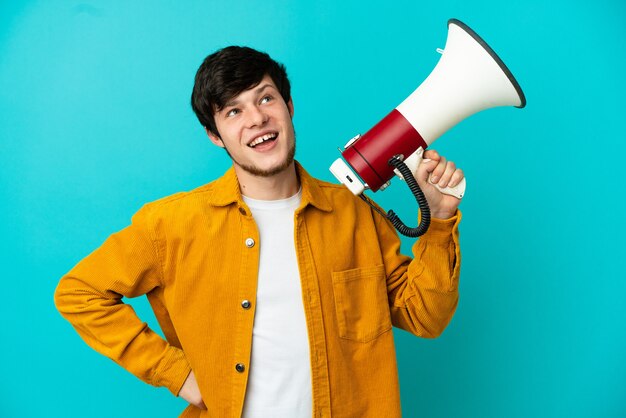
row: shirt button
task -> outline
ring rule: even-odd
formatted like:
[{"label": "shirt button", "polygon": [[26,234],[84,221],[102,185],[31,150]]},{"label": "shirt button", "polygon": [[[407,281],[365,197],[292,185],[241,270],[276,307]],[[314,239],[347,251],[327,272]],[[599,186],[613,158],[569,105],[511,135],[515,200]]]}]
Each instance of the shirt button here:
[{"label": "shirt button", "polygon": [[245,365],[241,363],[237,363],[235,367],[236,371],[240,373],[243,373],[245,370]]},{"label": "shirt button", "polygon": [[246,212],[244,208],[240,207],[239,208],[239,212],[243,215],[245,216],[246,214]]},{"label": "shirt button", "polygon": [[249,309],[251,305],[250,301],[248,300],[244,300],[241,302],[241,306],[245,309]]},{"label": "shirt button", "polygon": [[250,238],[248,238],[245,240],[245,244],[248,248],[252,248],[255,244],[255,243],[254,239]]}]

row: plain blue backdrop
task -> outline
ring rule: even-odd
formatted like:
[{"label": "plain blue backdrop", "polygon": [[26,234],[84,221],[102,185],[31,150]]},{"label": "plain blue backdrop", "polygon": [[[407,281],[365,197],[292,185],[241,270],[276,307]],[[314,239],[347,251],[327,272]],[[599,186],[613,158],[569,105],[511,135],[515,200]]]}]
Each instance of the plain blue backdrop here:
[{"label": "plain blue backdrop", "polygon": [[[418,86],[438,61],[437,47],[444,47],[449,17],[461,19],[486,39],[512,70],[526,93],[528,107],[492,109],[471,117],[447,133],[433,147],[465,169],[469,187],[463,202],[461,300],[454,320],[439,340],[424,340],[396,331],[403,411],[406,417],[626,417],[626,276],[624,272],[624,194],[626,35],[626,4],[623,0],[573,1],[316,1],[4,1],[0,3],[0,239],[2,265],[0,417],[101,417],[176,416],[186,405],[163,388],[150,387],[86,346],[53,307],[53,293],[59,278],[112,233],[124,227],[143,203],[206,183],[222,174],[230,163],[223,151],[211,145],[188,105],[195,71],[206,55],[228,44],[244,44],[264,50],[286,65],[292,81],[298,146],[297,158],[316,176],[332,181],[328,168],[347,139],[370,128]],[[384,206],[413,217],[416,209],[404,185],[397,180],[389,189],[371,196]],[[151,326],[157,327],[146,302],[140,299],[130,301]],[[411,239],[402,242],[408,252]]]}]

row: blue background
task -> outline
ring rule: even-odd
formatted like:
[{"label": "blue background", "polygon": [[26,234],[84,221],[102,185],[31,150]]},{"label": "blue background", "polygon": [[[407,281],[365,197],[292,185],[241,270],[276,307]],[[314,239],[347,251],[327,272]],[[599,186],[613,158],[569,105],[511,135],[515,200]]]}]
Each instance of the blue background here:
[{"label": "blue background", "polygon": [[[223,151],[211,145],[188,105],[195,72],[205,55],[232,43],[260,48],[287,65],[293,87],[299,160],[316,176],[332,181],[328,166],[338,155],[336,148],[357,133],[366,131],[417,87],[439,60],[435,48],[445,46],[448,17],[461,19],[487,40],[512,70],[527,95],[528,107],[492,109],[469,118],[446,134],[433,146],[464,169],[469,180],[462,225],[463,261],[460,304],[452,324],[438,340],[424,340],[396,331],[404,415],[413,417],[626,417],[626,317],[624,259],[624,104],[626,65],[626,4],[622,1],[384,1],[253,2],[249,1],[104,1],[1,1],[0,6],[0,238],[2,265],[0,417],[176,416],[185,406],[165,389],[153,389],[86,346],[53,307],[53,293],[59,278],[111,233],[124,227],[144,202],[204,184],[220,175],[230,163]],[[381,204],[412,217],[416,209],[403,184],[396,180],[390,189],[372,196]],[[140,316],[157,327],[145,300],[132,300]]]}]

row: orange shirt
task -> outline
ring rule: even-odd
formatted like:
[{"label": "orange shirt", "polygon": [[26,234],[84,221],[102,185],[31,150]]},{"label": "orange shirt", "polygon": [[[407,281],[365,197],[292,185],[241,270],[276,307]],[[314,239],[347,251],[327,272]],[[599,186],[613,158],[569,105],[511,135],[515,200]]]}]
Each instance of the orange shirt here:
[{"label": "orange shirt", "polygon": [[[181,417],[237,417],[241,415],[247,383],[254,318],[260,241],[257,229],[249,209],[242,199],[235,173],[232,167],[222,178],[192,191],[179,193],[148,204],[133,216],[131,225],[112,236],[62,278],[55,294],[57,308],[92,348],[109,357],[149,384],[164,386],[177,395],[190,370],[194,369],[207,411],[188,406]],[[342,186],[319,181],[297,165],[302,188],[302,202],[294,217],[294,237],[310,346],[314,417],[401,417],[392,324],[421,337],[436,337],[443,331],[457,307],[460,258],[458,234],[459,213],[447,220],[432,220],[429,231],[413,245],[414,260],[399,253],[401,241],[388,221]],[[122,301],[122,297],[136,297],[146,293],[166,339],[162,338],[138,318],[133,309]]]}]

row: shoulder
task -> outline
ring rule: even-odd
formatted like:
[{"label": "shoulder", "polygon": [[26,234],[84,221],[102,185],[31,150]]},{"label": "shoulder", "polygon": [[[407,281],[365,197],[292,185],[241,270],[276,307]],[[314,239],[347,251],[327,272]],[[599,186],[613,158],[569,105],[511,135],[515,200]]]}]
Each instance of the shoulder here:
[{"label": "shoulder", "polygon": [[333,183],[326,181],[320,179],[315,177],[311,177],[312,181],[319,187],[323,190],[325,194],[329,195],[350,196],[355,197],[346,187],[340,184]]},{"label": "shoulder", "polygon": [[146,203],[142,206],[135,216],[145,216],[153,220],[174,217],[188,216],[190,213],[199,211],[206,206],[202,203],[208,201],[214,192],[216,180],[191,190],[178,192]]},{"label": "shoulder", "polygon": [[371,205],[359,196],[355,195],[344,185],[329,182],[312,177],[309,182],[315,190],[312,195],[318,197],[314,206],[324,209],[323,215],[310,218],[311,221],[315,221],[316,227],[323,229],[327,227],[333,228],[330,235],[337,234],[347,234],[351,240],[366,241],[380,240],[381,234],[394,236],[395,232],[380,207],[370,200]]},{"label": "shoulder", "polygon": [[369,214],[371,208],[360,198],[352,193],[348,188],[341,184],[333,183],[312,177],[311,179],[320,192],[327,200],[330,204],[333,210],[342,212],[349,211],[353,211],[367,213]]}]

